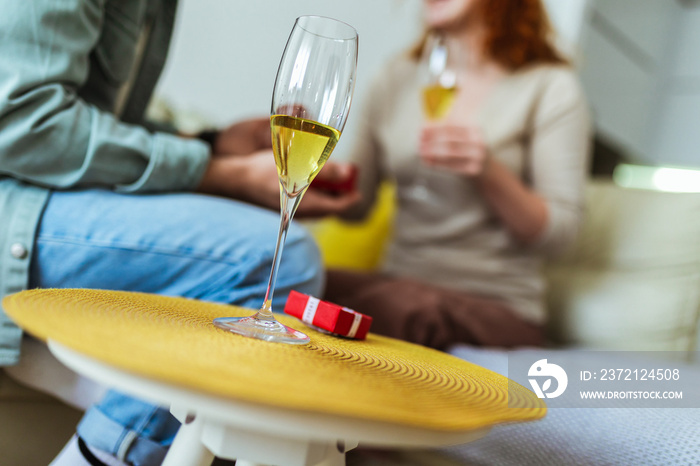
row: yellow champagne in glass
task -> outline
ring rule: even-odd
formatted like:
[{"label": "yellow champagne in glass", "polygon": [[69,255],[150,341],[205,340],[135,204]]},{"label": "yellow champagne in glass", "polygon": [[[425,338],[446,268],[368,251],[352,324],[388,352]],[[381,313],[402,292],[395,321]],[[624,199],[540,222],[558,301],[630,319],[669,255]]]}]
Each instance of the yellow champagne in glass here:
[{"label": "yellow champagne in glass", "polygon": [[341,133],[336,129],[311,120],[284,115],[272,115],[271,122],[273,150],[281,185],[288,195],[295,196],[306,189],[322,168],[330,156],[338,141]]},{"label": "yellow champagne in glass", "polygon": [[423,99],[424,113],[429,120],[439,120],[445,117],[453,103],[458,89],[455,86],[445,87],[439,84],[428,86],[423,89]]}]

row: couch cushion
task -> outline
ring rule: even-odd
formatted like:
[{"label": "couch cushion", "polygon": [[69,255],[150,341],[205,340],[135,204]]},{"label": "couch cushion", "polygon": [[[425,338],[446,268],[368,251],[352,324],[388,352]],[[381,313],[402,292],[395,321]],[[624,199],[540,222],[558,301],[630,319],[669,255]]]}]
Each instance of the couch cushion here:
[{"label": "couch cushion", "polygon": [[549,287],[550,335],[554,343],[587,346],[603,349],[688,351],[695,348],[700,305],[700,194],[680,194],[622,188],[604,180],[589,183],[587,194],[587,216],[579,240],[567,254],[547,267]]}]

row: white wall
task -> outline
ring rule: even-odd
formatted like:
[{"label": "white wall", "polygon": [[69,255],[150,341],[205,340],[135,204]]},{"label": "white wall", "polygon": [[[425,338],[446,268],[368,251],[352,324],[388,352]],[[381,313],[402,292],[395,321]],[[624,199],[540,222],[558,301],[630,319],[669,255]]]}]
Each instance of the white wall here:
[{"label": "white wall", "polygon": [[640,160],[652,161],[652,155],[649,146],[650,129],[654,126],[657,110],[660,103],[660,92],[667,63],[667,54],[679,7],[675,1],[665,0],[594,0],[588,20],[587,31],[582,45],[584,56],[582,70],[582,80],[591,105],[596,126],[602,135]]},{"label": "white wall", "polygon": [[[360,38],[358,77],[353,108],[356,113],[370,81],[387,58],[412,44],[422,31],[421,18],[422,0],[354,0],[350,1],[306,0],[270,0],[251,2],[236,0],[181,0],[170,57],[156,94],[177,110],[197,113],[213,124],[222,125],[239,118],[268,114],[275,73],[288,35],[296,17],[303,14],[315,14],[329,16],[348,22],[358,30]],[[570,49],[577,41],[581,31],[583,11],[589,0],[546,0],[556,27]],[[352,141],[355,125],[352,110],[345,131],[334,157],[343,157]]]},{"label": "white wall", "polygon": [[652,154],[655,161],[676,165],[700,167],[700,5],[697,1],[693,7],[685,7],[679,19],[675,46],[671,55],[668,71],[662,91],[664,98],[660,108],[653,140]]},{"label": "white wall", "polygon": [[584,53],[582,80],[592,107],[597,128],[607,139],[623,149],[636,161],[657,164],[700,167],[700,2],[672,0],[591,0],[592,4],[581,46]]},{"label": "white wall", "polygon": [[[321,0],[267,0],[259,2],[245,2],[238,0],[181,0],[174,38],[168,63],[156,93],[181,110],[195,111],[218,124],[224,124],[234,118],[268,112],[273,82],[279,60],[295,18],[303,14],[316,14],[330,16],[347,22],[358,29],[360,37],[357,95],[361,95],[370,79],[388,56],[412,44],[421,31],[420,16],[422,0],[356,0],[344,2]],[[589,0],[545,0],[555,25],[569,48],[579,41],[584,11]]]},{"label": "white wall", "polygon": [[359,32],[359,62],[354,104],[342,138],[336,151],[335,157],[342,157],[352,139],[355,115],[368,84],[386,58],[413,43],[422,30],[420,19],[421,0],[355,0],[346,2],[322,0],[273,0],[245,2],[238,0],[181,0],[170,57],[156,93],[177,110],[198,113],[212,123],[220,125],[248,116],[269,114],[271,97],[276,71],[288,36],[296,17],[307,13],[333,17],[353,25]]},{"label": "white wall", "polygon": [[[601,130],[628,148],[642,160],[670,164],[700,166],[700,1],[683,8],[678,0],[544,0],[567,50],[584,54],[578,58],[585,86]],[[198,113],[214,124],[221,125],[237,119],[268,113],[274,77],[289,32],[296,17],[303,14],[321,14],[345,21],[356,27],[360,36],[359,63],[355,99],[345,132],[334,157],[343,157],[352,141],[358,107],[370,82],[386,58],[413,43],[421,31],[420,14],[422,0],[358,0],[348,1],[308,0],[268,0],[253,2],[237,0],[181,0],[174,41],[167,67],[156,93],[178,110]],[[645,70],[623,53],[595,24],[595,14],[609,21],[644,54],[651,65]]]},{"label": "white wall", "polygon": [[591,4],[591,0],[544,0],[552,22],[554,26],[561,38],[561,48],[574,55],[579,52],[578,47],[581,42],[584,31],[585,22],[587,18],[589,9]]}]

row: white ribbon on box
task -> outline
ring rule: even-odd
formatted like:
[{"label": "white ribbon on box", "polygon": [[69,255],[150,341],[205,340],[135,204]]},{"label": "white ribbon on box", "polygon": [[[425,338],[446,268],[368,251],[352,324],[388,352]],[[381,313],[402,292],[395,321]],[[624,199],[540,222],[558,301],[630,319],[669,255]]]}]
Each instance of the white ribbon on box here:
[{"label": "white ribbon on box", "polygon": [[320,302],[320,299],[310,296],[309,295],[302,317],[302,321],[313,325],[313,321]]},{"label": "white ribbon on box", "polygon": [[[311,296],[309,296],[302,315],[302,321],[313,326],[313,321],[315,317],[320,301],[319,299]],[[362,320],[362,315],[353,310],[343,306],[342,310],[353,314],[354,318],[349,331],[346,336],[353,339],[356,335]]]},{"label": "white ribbon on box", "polygon": [[362,320],[362,315],[353,310],[346,307],[343,308],[343,309],[354,314],[354,319],[350,329],[347,335],[350,338],[354,338],[356,334]]}]

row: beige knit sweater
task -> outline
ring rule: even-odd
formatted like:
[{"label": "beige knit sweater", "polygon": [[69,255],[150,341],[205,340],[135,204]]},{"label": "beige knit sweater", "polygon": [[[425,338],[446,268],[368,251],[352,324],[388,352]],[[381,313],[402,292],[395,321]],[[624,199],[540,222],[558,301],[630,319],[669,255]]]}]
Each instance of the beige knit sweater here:
[{"label": "beige knit sweater", "polygon": [[[417,146],[421,127],[424,123],[417,64],[405,55],[391,62],[375,81],[362,112],[359,134],[351,158],[359,167],[363,202],[347,216],[358,219],[365,215],[375,199],[376,188],[383,179],[395,180],[398,188],[398,214],[395,221],[394,233],[383,268],[386,272],[454,289],[505,299],[523,318],[540,323],[546,318],[543,303],[544,281],[540,270],[544,256],[566,247],[574,238],[580,225],[590,137],[587,105],[575,73],[569,67],[546,65],[532,66],[507,75],[493,87],[474,119],[483,133],[491,154],[514,172],[545,199],[548,207],[548,225],[536,246],[523,247],[512,237],[478,192],[472,180],[444,171],[421,166],[418,160]],[[410,194],[417,176],[431,195],[422,200]]]}]

